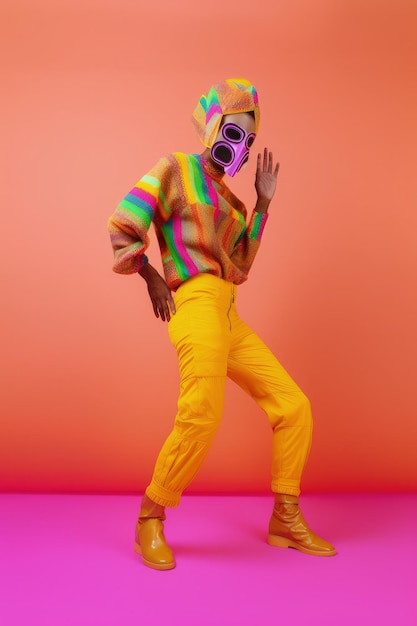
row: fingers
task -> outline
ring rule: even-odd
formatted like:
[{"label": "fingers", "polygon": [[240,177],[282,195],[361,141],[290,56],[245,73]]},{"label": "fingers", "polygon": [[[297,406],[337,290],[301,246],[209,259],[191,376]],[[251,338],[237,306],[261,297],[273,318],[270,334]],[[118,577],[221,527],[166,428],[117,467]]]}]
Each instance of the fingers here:
[{"label": "fingers", "polygon": [[[264,164],[264,171],[269,171],[267,172],[272,173],[272,163],[273,159],[272,152],[267,153],[269,152],[268,151],[266,147],[264,150],[264,160],[263,158]],[[268,157],[269,154],[269,159]]]},{"label": "fingers", "polygon": [[161,303],[159,307],[159,314],[162,321],[169,321],[170,317],[169,307],[168,306],[166,301]]},{"label": "fingers", "polygon": [[166,300],[158,299],[152,300],[153,307],[155,316],[163,321],[169,322],[172,315],[175,315],[176,311],[174,300],[170,294]]},{"label": "fingers", "polygon": [[263,153],[263,158],[261,153],[258,153],[257,164],[257,168],[258,172],[267,172],[274,175],[275,177],[278,175],[279,167],[279,163],[276,164],[274,169],[273,162],[273,153],[265,147]]},{"label": "fingers", "polygon": [[158,304],[159,305],[154,306],[154,309],[156,317],[161,319],[161,321],[165,321],[167,319],[169,322],[169,311],[167,306],[162,303]]},{"label": "fingers", "polygon": [[159,313],[158,306],[153,300],[152,302],[154,313],[156,318],[159,318]]},{"label": "fingers", "polygon": [[166,306],[162,305],[161,306],[159,310],[161,320],[164,321],[168,318],[169,312]]}]

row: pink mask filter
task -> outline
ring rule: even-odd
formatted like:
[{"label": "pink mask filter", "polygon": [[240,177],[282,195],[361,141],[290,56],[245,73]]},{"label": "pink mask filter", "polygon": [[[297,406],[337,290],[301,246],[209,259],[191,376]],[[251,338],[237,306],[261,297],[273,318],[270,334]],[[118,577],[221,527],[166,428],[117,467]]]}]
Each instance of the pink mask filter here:
[{"label": "pink mask filter", "polygon": [[211,149],[211,155],[214,161],[224,167],[225,172],[231,176],[235,175],[249,158],[249,149],[252,145],[256,136],[254,133],[246,133],[242,128],[235,124],[231,123],[227,123],[222,126],[221,130],[222,136],[222,140],[215,142]]}]

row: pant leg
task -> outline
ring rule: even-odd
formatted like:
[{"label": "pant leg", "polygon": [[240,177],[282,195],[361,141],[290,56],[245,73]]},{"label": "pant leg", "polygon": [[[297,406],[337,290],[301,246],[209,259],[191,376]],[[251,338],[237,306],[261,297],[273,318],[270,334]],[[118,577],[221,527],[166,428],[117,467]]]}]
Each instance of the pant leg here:
[{"label": "pant leg", "polygon": [[191,482],[202,465],[217,431],[222,417],[227,369],[227,357],[230,341],[230,323],[227,315],[230,303],[224,281],[209,275],[201,275],[186,282],[175,294],[177,312],[169,323],[169,336],[178,353],[180,376],[180,393],[174,427],[164,444],[157,459],[152,479],[146,491],[147,495],[154,501],[164,506],[177,506],[184,490]]},{"label": "pant leg", "polygon": [[300,490],[300,481],[311,445],[312,429],[312,418],[310,404],[307,398],[264,343],[238,316],[235,307],[231,314],[232,326],[232,338],[228,360],[228,376],[252,397],[268,416],[273,431],[272,454],[272,481],[271,486],[273,492],[299,496]]}]

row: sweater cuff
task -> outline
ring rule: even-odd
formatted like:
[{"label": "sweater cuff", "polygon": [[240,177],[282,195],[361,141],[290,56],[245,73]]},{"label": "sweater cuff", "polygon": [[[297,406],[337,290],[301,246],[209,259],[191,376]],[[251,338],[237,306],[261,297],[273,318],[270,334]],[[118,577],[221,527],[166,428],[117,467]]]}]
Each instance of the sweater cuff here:
[{"label": "sweater cuff", "polygon": [[257,241],[261,241],[262,236],[265,225],[269,216],[269,213],[261,213],[253,211],[251,219],[249,225],[248,230],[249,238]]}]

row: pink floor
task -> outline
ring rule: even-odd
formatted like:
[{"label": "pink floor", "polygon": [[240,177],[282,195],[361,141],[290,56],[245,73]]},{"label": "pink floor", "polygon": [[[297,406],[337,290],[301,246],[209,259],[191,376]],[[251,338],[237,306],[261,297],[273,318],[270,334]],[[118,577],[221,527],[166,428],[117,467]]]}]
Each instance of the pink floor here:
[{"label": "pink floor", "polygon": [[313,529],[336,545],[339,555],[327,558],[311,557],[290,549],[272,548],[266,544],[266,530],[272,499],[262,496],[185,496],[179,508],[168,511],[166,534],[176,554],[177,569],[161,573],[144,567],[133,549],[133,532],[139,504],[139,496],[28,495],[0,494],[0,626],[128,625],[133,624],[155,626],[177,624],[186,626],[262,624],[273,625],[417,625],[417,495],[304,495],[301,500],[304,513]]}]

